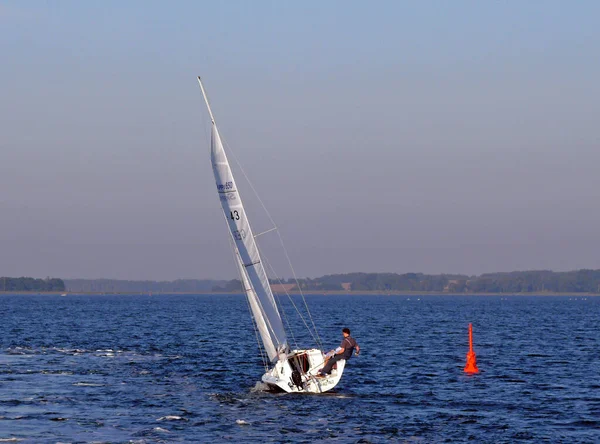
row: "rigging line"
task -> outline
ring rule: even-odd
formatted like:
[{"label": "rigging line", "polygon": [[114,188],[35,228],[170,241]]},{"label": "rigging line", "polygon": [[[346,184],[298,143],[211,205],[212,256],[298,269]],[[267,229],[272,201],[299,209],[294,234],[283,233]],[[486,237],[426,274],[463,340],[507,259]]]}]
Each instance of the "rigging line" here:
[{"label": "rigging line", "polygon": [[253,236],[255,239],[262,235],[263,235],[278,229],[278,227],[274,227],[272,228],[267,230]]},{"label": "rigging line", "polygon": [[[304,317],[296,305],[291,297],[291,296],[287,290],[283,286],[283,290],[292,304],[299,316],[302,321],[311,335],[316,344],[322,348],[322,347],[321,343],[320,345],[317,339],[308,325]],[[283,283],[282,282],[275,272],[269,261],[266,261],[273,274],[277,277],[276,278],[281,285]]]},{"label": "rigging line", "polygon": [[243,168],[236,155],[224,138],[221,135],[221,140],[224,146],[226,146],[228,151],[232,154],[233,159],[252,190],[269,219],[273,226],[274,227],[278,227],[259,195],[253,184]]},{"label": "rigging line", "polygon": [[[270,286],[269,277],[263,265],[263,269],[265,272],[268,287],[272,296],[272,300],[276,310],[283,313],[286,322],[288,326],[288,330],[297,348],[299,347],[294,336],[293,331],[289,322],[286,311],[284,309],[278,294],[276,293],[274,294]],[[268,257],[262,252],[258,242],[255,241],[255,245],[258,252],[259,257],[265,262],[270,269],[275,278],[279,280],[279,279],[268,259]],[[267,322],[269,322],[269,326],[272,330],[269,319],[267,317]]]},{"label": "rigging line", "polygon": [[296,349],[298,349],[298,343],[293,332],[293,330],[286,311],[283,306],[279,293],[275,292],[274,295],[277,298],[278,304],[280,308],[288,328],[291,337]]},{"label": "rigging line", "polygon": [[[272,293],[276,299],[277,298],[276,304],[278,304],[280,310],[283,314],[283,316],[288,327],[288,330],[295,345],[295,348],[298,349],[298,344],[294,335],[289,319],[281,301],[280,295],[276,292]],[[275,272],[269,261],[267,257],[263,255],[264,260],[271,271],[274,275],[276,280],[281,283],[281,281]]]},{"label": "rigging line", "polygon": [[280,243],[284,252],[290,268],[297,287],[299,291],[306,310],[311,321],[317,340],[316,338],[317,345],[323,348],[322,343],[315,324],[311,313],[305,298],[290,258],[284,244],[283,239],[279,230],[277,230],[278,238],[279,236]]},{"label": "rigging line", "polygon": [[[262,207],[273,226],[277,228],[277,225],[258,193],[247,174],[245,172],[235,153],[231,148],[223,137],[221,137],[221,141],[231,154],[233,158]],[[280,242],[291,270],[307,312],[316,335],[318,339],[317,344],[318,346],[320,344],[322,349],[322,343],[312,316],[309,309],[303,292],[301,288],[290,258],[279,230],[277,230]]]},{"label": "rigging line", "polygon": [[[323,345],[319,335],[311,313],[305,298],[298,279],[290,259],[286,248],[283,242],[282,236],[279,231],[277,231],[281,246],[286,256],[287,261],[291,271],[305,308],[312,325],[314,332],[310,328],[299,310],[296,305],[291,298],[291,295],[284,289],[286,294],[292,303],[297,312],[319,348],[323,349]],[[273,274],[277,275],[274,271],[273,269]]]},{"label": "rigging line", "polygon": [[296,349],[299,349],[298,344],[290,324],[289,319],[286,312],[281,303],[280,296],[278,293],[274,293],[274,295],[277,299],[280,307],[281,307],[281,311],[283,314],[283,316],[288,327],[289,332]]}]

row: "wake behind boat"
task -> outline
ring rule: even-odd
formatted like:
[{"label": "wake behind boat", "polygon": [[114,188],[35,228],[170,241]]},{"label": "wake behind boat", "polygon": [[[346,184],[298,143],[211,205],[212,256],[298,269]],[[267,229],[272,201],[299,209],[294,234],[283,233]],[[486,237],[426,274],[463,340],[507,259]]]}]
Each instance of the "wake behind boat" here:
[{"label": "wake behind boat", "polygon": [[230,234],[230,239],[243,290],[246,295],[255,327],[261,338],[263,350],[267,358],[265,362],[267,371],[262,377],[262,381],[272,387],[286,392],[323,393],[335,387],[341,378],[345,367],[345,360],[339,360],[329,376],[318,378],[316,373],[324,367],[325,356],[319,348],[301,349],[291,349],[287,337],[278,306],[273,295],[257,244],[243,205],[205,90],[200,77],[197,78],[207,107],[211,122],[211,159],[218,194]]}]

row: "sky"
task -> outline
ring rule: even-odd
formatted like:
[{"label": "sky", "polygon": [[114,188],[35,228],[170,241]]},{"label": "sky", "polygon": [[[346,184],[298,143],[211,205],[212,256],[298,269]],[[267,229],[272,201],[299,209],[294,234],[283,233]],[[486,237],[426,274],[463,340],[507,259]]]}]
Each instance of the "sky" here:
[{"label": "sky", "polygon": [[[0,1],[0,275],[75,278],[151,279],[206,278],[229,279],[237,277],[210,163],[210,122],[195,76],[202,76],[255,233],[272,227],[250,185],[243,180],[242,168],[276,223],[298,277],[362,271],[482,274],[486,272],[541,269],[560,271],[600,267],[600,7],[599,1],[476,2],[332,1],[206,1]],[[280,277],[290,277],[277,235],[271,232],[259,238],[261,250]]]}]

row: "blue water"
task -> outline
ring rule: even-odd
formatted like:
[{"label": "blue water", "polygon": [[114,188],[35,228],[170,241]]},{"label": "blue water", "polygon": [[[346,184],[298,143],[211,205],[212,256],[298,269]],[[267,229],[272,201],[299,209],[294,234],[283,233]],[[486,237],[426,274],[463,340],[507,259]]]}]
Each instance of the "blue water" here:
[{"label": "blue water", "polygon": [[[310,442],[319,440],[337,442],[566,442],[600,442],[600,298],[495,296],[475,297],[435,296],[307,296],[307,300],[327,349],[337,346],[344,326],[351,328],[363,351],[349,362],[341,382],[334,391],[323,395],[289,395],[264,392],[258,382],[263,370],[246,303],[242,296],[16,296],[0,296],[0,440],[31,442]],[[475,350],[481,373],[470,376],[463,374],[469,321],[473,323]],[[304,332],[286,302],[287,310],[297,333]],[[295,335],[300,345],[313,345],[305,333]]]}]

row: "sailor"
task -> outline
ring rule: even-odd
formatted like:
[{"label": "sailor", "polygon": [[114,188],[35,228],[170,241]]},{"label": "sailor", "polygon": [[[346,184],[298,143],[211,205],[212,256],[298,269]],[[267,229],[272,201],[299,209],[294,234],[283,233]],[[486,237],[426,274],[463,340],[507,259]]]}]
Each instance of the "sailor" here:
[{"label": "sailor", "polygon": [[324,366],[317,374],[317,376],[324,376],[330,373],[335,363],[340,360],[349,360],[355,348],[357,357],[360,351],[360,348],[355,339],[350,336],[350,329],[346,328],[343,328],[342,333],[344,337],[339,347],[331,351],[327,355],[332,356],[331,358],[326,360]]}]

